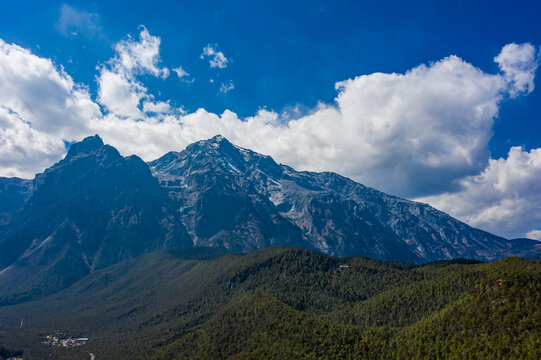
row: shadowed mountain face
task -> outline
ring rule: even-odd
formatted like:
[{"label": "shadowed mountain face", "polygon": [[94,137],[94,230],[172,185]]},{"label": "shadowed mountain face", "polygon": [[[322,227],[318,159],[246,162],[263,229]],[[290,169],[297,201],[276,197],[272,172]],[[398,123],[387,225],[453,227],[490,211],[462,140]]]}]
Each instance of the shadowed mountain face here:
[{"label": "shadowed mountain face", "polygon": [[11,203],[0,208],[10,218],[0,230],[0,304],[19,302],[62,289],[94,270],[156,250],[196,246],[221,247],[228,251],[245,252],[276,245],[298,246],[336,256],[360,255],[374,258],[420,262],[456,258],[491,260],[510,255],[535,256],[541,252],[538,242],[531,240],[510,241],[473,228],[427,205],[390,196],[333,173],[298,172],[291,168],[277,163],[271,158],[233,145],[221,136],[189,145],[183,152],[171,152],[148,164],[136,156],[123,157],[112,147],[104,144],[97,135],[73,145],[64,159],[36,177],[33,182],[16,179],[1,179],[0,184],[0,199],[11,198]]},{"label": "shadowed mountain face", "polygon": [[104,144],[96,135],[73,145],[64,159],[36,177],[34,193],[21,211],[0,234],[0,265],[3,270],[0,274],[0,288],[2,292],[16,290],[23,297],[34,297],[35,289],[51,292],[65,287],[93,270],[158,249],[185,246],[192,243],[171,206],[166,193],[151,174],[147,165],[135,155],[124,159],[113,147]]}]

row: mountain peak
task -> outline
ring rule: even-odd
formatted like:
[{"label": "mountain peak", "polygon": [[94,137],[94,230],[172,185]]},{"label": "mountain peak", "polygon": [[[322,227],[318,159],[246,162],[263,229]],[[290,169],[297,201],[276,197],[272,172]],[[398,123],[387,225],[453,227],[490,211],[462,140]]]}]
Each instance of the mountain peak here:
[{"label": "mountain peak", "polygon": [[214,148],[226,148],[235,147],[227,138],[219,134],[218,134],[209,139],[199,141],[198,143],[202,145],[210,146]]},{"label": "mountain peak", "polygon": [[222,156],[225,154],[235,154],[239,153],[239,148],[228,140],[222,135],[216,135],[210,139],[202,140],[198,141],[187,146],[185,150],[186,152],[194,154],[198,153],[207,155],[212,154],[214,156],[218,155]]},{"label": "mountain peak", "polygon": [[220,143],[224,141],[227,142],[229,142],[225,137],[220,134],[218,134],[212,137],[212,138],[208,140],[209,142]]},{"label": "mountain peak", "polygon": [[97,135],[86,137],[81,141],[77,143],[72,144],[70,148],[68,153],[68,157],[72,156],[79,153],[89,153],[94,151],[104,146],[102,139]]}]

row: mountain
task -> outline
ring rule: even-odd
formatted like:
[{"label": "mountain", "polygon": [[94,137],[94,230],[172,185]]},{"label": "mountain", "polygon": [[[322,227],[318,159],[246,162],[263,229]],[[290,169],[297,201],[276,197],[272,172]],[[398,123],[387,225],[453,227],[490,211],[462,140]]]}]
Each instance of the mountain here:
[{"label": "mountain", "polygon": [[62,289],[94,270],[133,257],[158,249],[174,248],[191,244],[186,231],[176,217],[174,209],[170,209],[167,194],[152,175],[147,165],[138,156],[122,157],[114,147],[104,145],[100,137],[94,136],[72,145],[65,158],[35,178],[33,193],[23,208],[0,233],[0,302],[7,303],[29,299]]},{"label": "mountain", "polygon": [[536,260],[541,260],[541,241],[533,241],[527,238],[517,238],[509,240],[511,244],[508,251],[501,254],[501,255],[506,256],[517,256],[531,259]]},{"label": "mountain", "polygon": [[[305,241],[302,230],[288,219],[282,216],[278,209],[265,192],[266,188],[273,185],[272,181],[281,172],[281,168],[271,158],[247,152],[242,153],[240,148],[234,146],[222,137],[218,136],[208,141],[203,141],[189,145],[183,153],[171,152],[149,164],[153,173],[176,203],[184,223],[193,239],[194,245],[207,246],[222,246],[233,251],[245,252],[273,245],[295,245],[312,248],[310,243]],[[245,158],[242,154],[255,155],[251,158]]]},{"label": "mountain", "polygon": [[406,261],[420,263],[436,260],[459,258],[490,260],[512,255],[531,256],[541,253],[540,242],[526,239],[511,241],[471,227],[427,205],[398,198],[367,187],[334,173],[299,172],[287,166],[278,164],[271,158],[234,145],[221,136],[191,144],[182,152],[171,152],[148,164],[136,156],[124,157],[114,148],[106,144],[97,135],[72,145],[64,159],[35,177],[33,182],[5,178],[0,197],[13,199],[4,209],[8,219],[0,230],[0,304],[12,304],[41,297],[65,288],[95,270],[160,249],[172,249],[196,246],[210,246],[229,252],[248,252],[270,246],[296,246],[334,256],[364,256],[378,259]]},{"label": "mountain", "polygon": [[149,164],[153,173],[168,190],[172,200],[176,201],[184,223],[196,244],[211,246],[220,245],[232,250],[244,252],[270,245],[297,245],[335,256],[361,255],[379,259],[388,259],[421,262],[457,258],[492,260],[519,253],[523,255],[529,252],[524,249],[540,252],[537,241],[513,242],[469,226],[427,205],[391,196],[360,184],[334,173],[299,172],[287,166],[278,164],[271,158],[233,145],[221,135],[192,144],[180,152],[171,152]]},{"label": "mountain", "polygon": [[[443,261],[421,265],[379,261],[360,257],[336,258],[298,248],[272,247],[245,254],[227,255],[216,249],[194,248],[171,252],[159,251],[94,271],[67,289],[39,300],[0,308],[0,342],[6,349],[23,350],[25,359],[89,359],[88,352],[95,354],[97,359],[319,359],[422,359],[431,358],[538,359],[541,354],[539,339],[541,332],[541,262],[517,258],[509,258],[490,263],[470,261]],[[44,335],[60,333],[75,337],[89,337],[87,345],[67,350],[42,344]]]}]

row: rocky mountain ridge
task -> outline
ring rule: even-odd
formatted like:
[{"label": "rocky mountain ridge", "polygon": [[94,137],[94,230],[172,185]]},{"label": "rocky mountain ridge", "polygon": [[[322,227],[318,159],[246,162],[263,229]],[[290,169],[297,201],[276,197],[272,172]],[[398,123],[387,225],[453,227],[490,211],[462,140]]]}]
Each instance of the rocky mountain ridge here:
[{"label": "rocky mountain ridge", "polygon": [[[168,190],[171,200],[176,201],[186,225],[196,244],[211,246],[220,245],[237,250],[246,251],[251,249],[241,247],[235,249],[234,244],[221,242],[220,237],[231,238],[250,222],[241,214],[248,206],[262,211],[277,224],[292,224],[299,230],[292,233],[291,243],[335,256],[361,255],[381,259],[405,260],[419,262],[456,258],[469,258],[487,261],[497,259],[505,252],[513,252],[512,247],[518,245],[505,239],[471,227],[428,205],[391,196],[331,172],[316,173],[296,171],[289,166],[277,164],[271,157],[235,146],[221,135],[189,145],[182,152],[171,152],[149,164],[153,173]],[[201,221],[214,220],[202,227]],[[224,209],[213,213],[222,204]]]},{"label": "rocky mountain ridge", "polygon": [[285,165],[277,164],[272,158],[234,145],[221,136],[191,144],[182,152],[171,152],[147,164],[136,156],[124,157],[96,135],[73,145],[64,159],[37,176],[33,181],[3,179],[0,184],[13,184],[0,187],[0,198],[16,199],[4,211],[8,214],[0,231],[0,304],[14,303],[45,295],[66,287],[94,270],[156,250],[204,246],[221,248],[231,252],[247,252],[270,246],[297,246],[335,256],[363,256],[385,260],[399,260],[419,263],[443,259],[464,258],[488,261],[512,255],[535,257],[541,253],[541,243],[526,239],[511,241],[471,227],[427,205],[388,195],[333,173],[299,172]]}]

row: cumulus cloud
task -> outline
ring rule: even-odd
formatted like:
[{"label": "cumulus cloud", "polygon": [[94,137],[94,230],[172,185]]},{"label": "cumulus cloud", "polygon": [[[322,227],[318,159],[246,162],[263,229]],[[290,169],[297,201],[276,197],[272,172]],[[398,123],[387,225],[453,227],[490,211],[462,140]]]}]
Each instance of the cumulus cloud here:
[{"label": "cumulus cloud", "polygon": [[82,34],[88,37],[91,37],[95,35],[101,35],[101,28],[99,25],[99,16],[95,13],[91,13],[79,10],[67,4],[63,4],[60,9],[60,17],[58,21],[55,25],[56,30],[61,34],[65,36],[74,36]]},{"label": "cumulus cloud", "polygon": [[[97,78],[98,86],[98,102],[106,108],[109,112],[121,117],[127,117],[138,120],[145,119],[144,111],[156,112],[157,106],[164,112],[166,107],[157,103],[152,103],[153,96],[149,94],[146,87],[135,78],[139,75],[149,74],[164,79],[168,77],[169,71],[167,67],[160,67],[160,38],[152,35],[142,25],[138,42],[130,37],[119,42],[115,47],[116,55],[100,68],[100,73]],[[141,101],[145,102],[142,110]]]},{"label": "cumulus cloud", "polygon": [[478,175],[469,177],[461,181],[462,188],[459,192],[440,195],[418,199],[427,202],[473,226],[489,230],[497,234],[509,237],[528,237],[537,239],[541,238],[541,205],[541,148],[527,151],[519,147],[511,147],[507,158],[491,159],[487,168]]},{"label": "cumulus cloud", "polygon": [[205,59],[205,57],[209,59],[209,64],[211,68],[219,68],[221,69],[226,67],[229,61],[222,52],[217,50],[217,45],[212,45],[210,44],[203,48],[203,52],[200,56],[201,59]]},{"label": "cumulus cloud", "polygon": [[[301,115],[284,118],[276,112],[263,109],[253,116],[241,119],[232,111],[215,114],[202,109],[187,114],[171,105],[170,101],[156,99],[137,77],[146,74],[165,79],[170,71],[160,65],[160,39],[142,27],[139,39],[129,38],[117,43],[115,57],[98,67],[98,106],[90,97],[85,87],[74,83],[71,78],[49,60],[38,57],[15,45],[0,44],[0,103],[3,109],[0,118],[4,132],[0,150],[1,175],[22,174],[41,170],[49,159],[58,157],[64,141],[78,140],[84,135],[99,133],[104,139],[125,154],[135,153],[150,161],[170,150],[180,150],[191,142],[221,134],[237,144],[273,156],[276,160],[302,170],[335,171],[378,189],[403,196],[421,198],[474,225],[505,234],[535,232],[540,228],[535,215],[541,213],[528,198],[534,192],[541,193],[527,176],[513,180],[523,187],[497,185],[459,212],[462,205],[481,184],[500,184],[501,180],[493,180],[502,174],[517,174],[517,169],[537,175],[538,150],[525,151],[517,148],[511,150],[507,159],[491,160],[488,147],[494,121],[503,100],[532,92],[537,62],[536,49],[529,44],[505,46],[495,60],[500,66],[500,73],[490,74],[455,56],[420,65],[402,74],[377,73],[355,77],[335,84],[338,94],[333,104],[322,103]],[[224,67],[228,60],[210,45],[203,53],[216,68]],[[13,149],[32,143],[27,156]],[[511,222],[512,215],[523,220]],[[492,217],[508,223],[505,227]]]},{"label": "cumulus cloud", "polygon": [[98,79],[98,102],[102,105],[110,112],[120,116],[129,117],[136,119],[142,119],[144,116],[139,107],[141,99],[148,97],[147,89],[138,82],[132,76],[126,76],[122,73],[103,68]]},{"label": "cumulus cloud", "polygon": [[219,90],[221,93],[225,94],[230,91],[234,89],[235,87],[234,83],[230,80],[230,81],[226,83],[222,83]]},{"label": "cumulus cloud", "polygon": [[538,64],[536,60],[536,52],[534,48],[530,43],[520,45],[515,43],[511,43],[504,46],[499,55],[494,58],[495,62],[497,62],[507,81],[510,85],[509,90],[508,90],[511,97],[515,97],[522,93],[528,94],[534,90],[534,80],[535,74]]},{"label": "cumulus cloud", "polygon": [[2,168],[2,175],[10,177],[14,176],[30,178],[35,174],[36,170],[42,170],[57,161],[65,153],[65,148],[62,140],[55,136],[42,132],[33,129],[30,124],[8,108],[0,105],[0,165]]},{"label": "cumulus cloud", "polygon": [[63,140],[79,138],[88,134],[88,121],[101,116],[100,107],[93,102],[86,87],[75,83],[72,78],[50,60],[33,55],[30,51],[13,44],[9,44],[0,39],[0,101],[0,167],[2,176],[11,176],[31,177],[60,158],[65,152]]},{"label": "cumulus cloud", "polygon": [[129,76],[146,74],[150,74],[164,79],[169,76],[169,71],[167,67],[159,67],[158,64],[160,61],[160,47],[161,39],[156,36],[152,36],[144,26],[140,26],[141,30],[139,36],[139,42],[129,37],[125,40],[120,41],[115,47],[116,55],[110,62],[113,69],[117,72],[125,74]]},{"label": "cumulus cloud", "polygon": [[169,103],[170,102],[157,101],[159,102],[145,101],[143,104],[143,112],[148,113],[168,113],[171,111],[171,107]]}]

